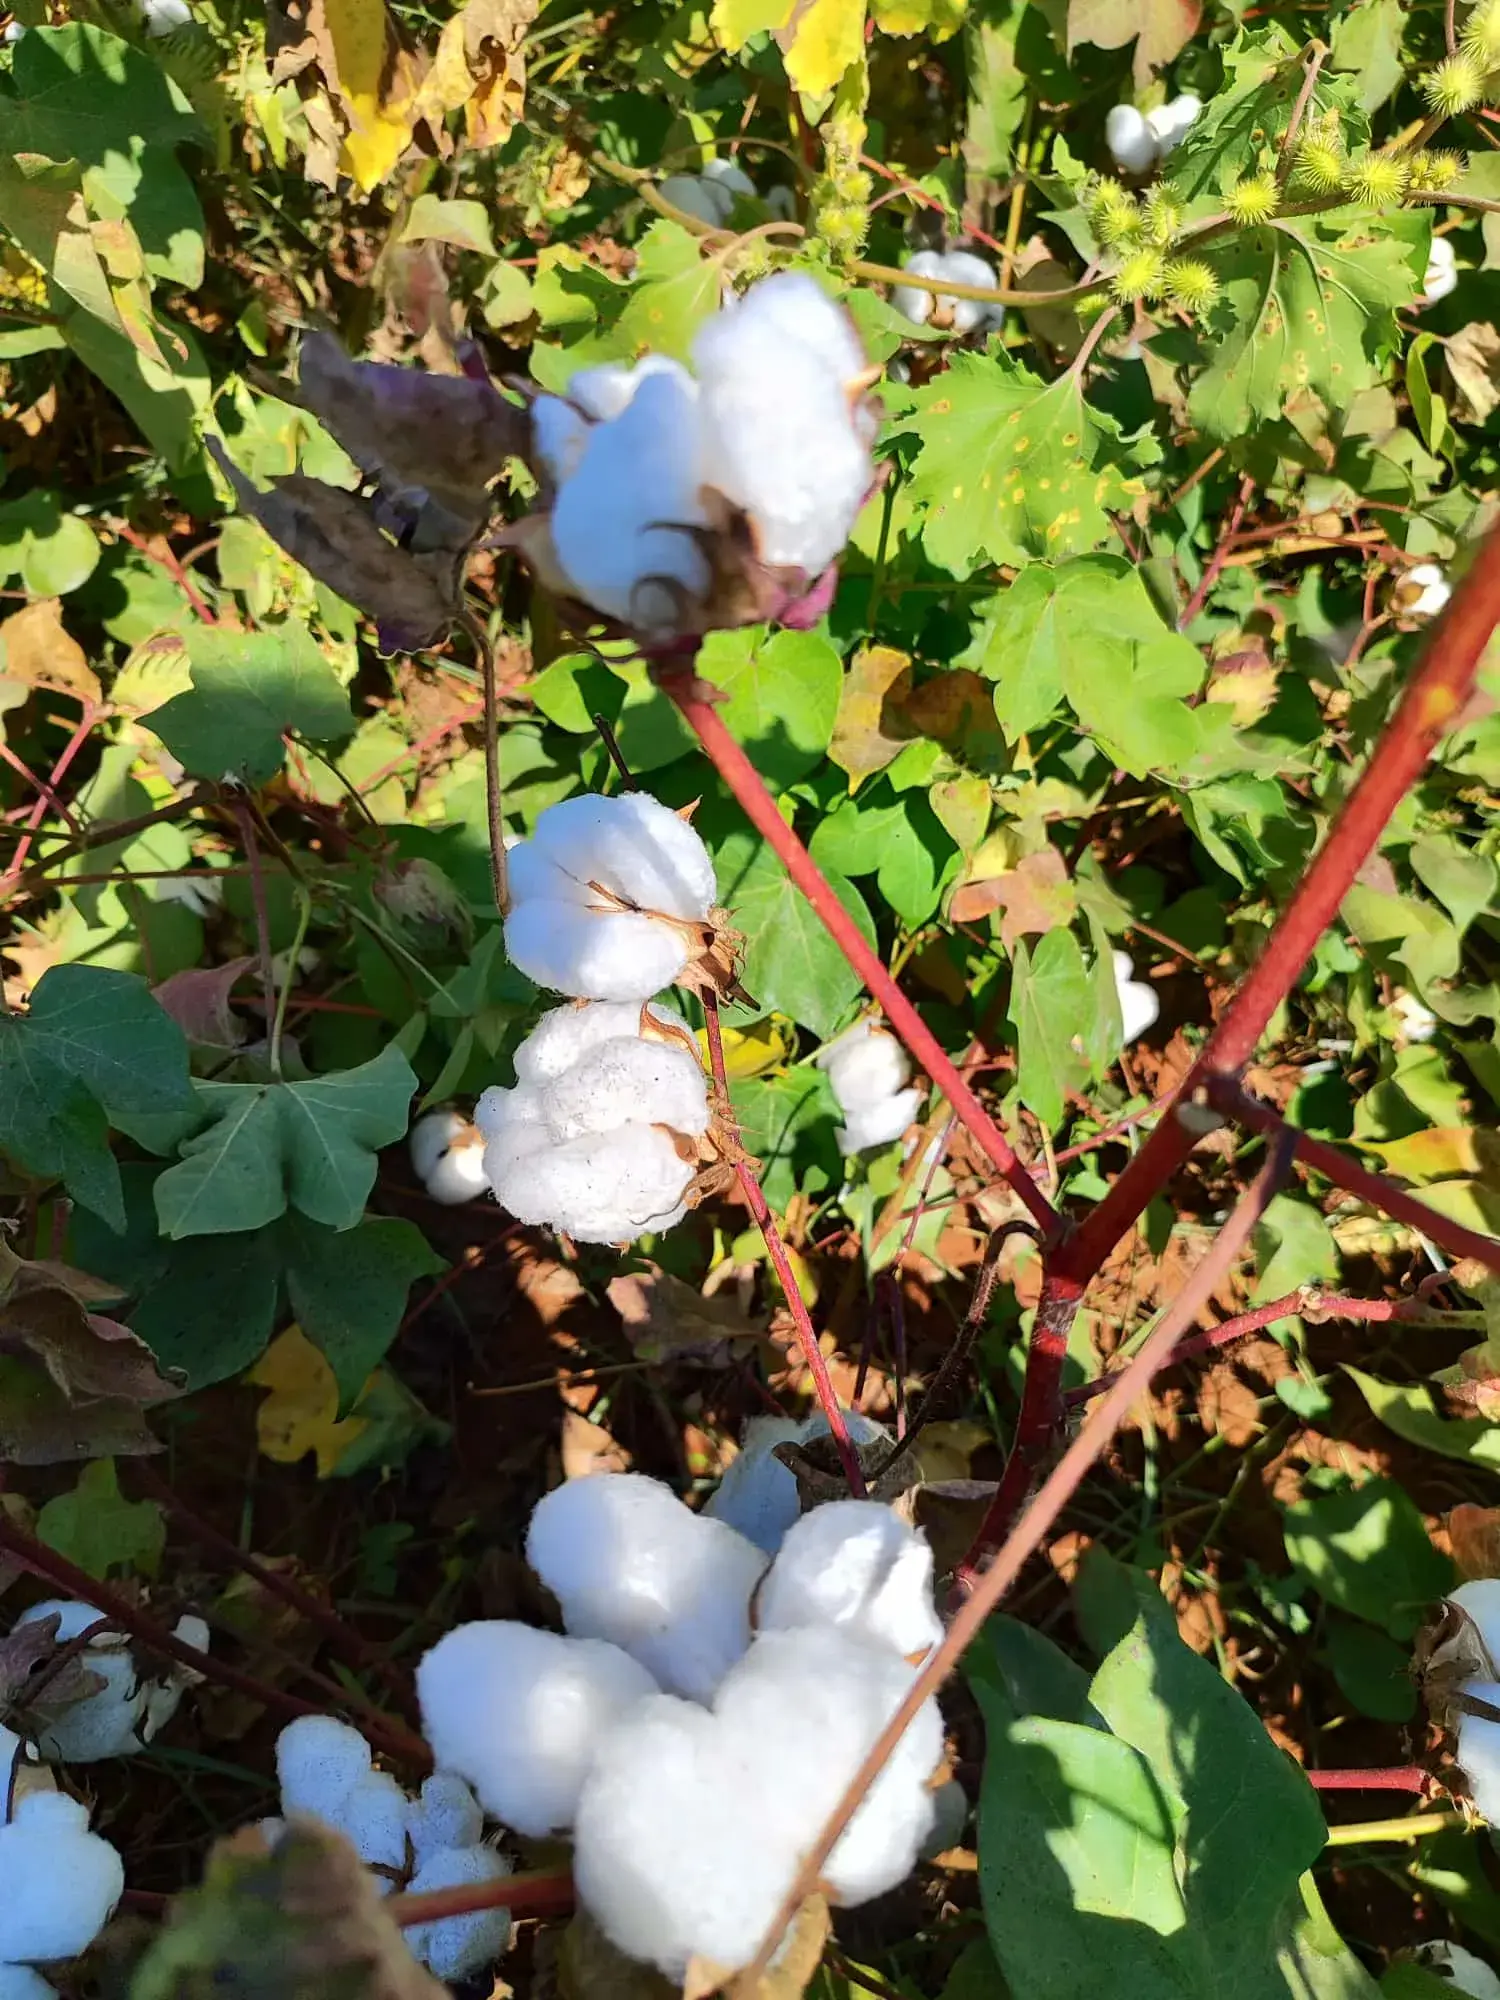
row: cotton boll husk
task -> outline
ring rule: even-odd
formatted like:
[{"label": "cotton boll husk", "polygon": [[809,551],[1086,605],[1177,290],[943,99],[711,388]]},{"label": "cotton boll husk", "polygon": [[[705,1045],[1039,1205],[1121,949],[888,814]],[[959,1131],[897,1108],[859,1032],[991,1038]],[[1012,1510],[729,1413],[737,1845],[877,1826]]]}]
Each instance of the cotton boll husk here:
[{"label": "cotton boll husk", "polygon": [[[979,287],[995,287],[998,281],[995,270],[985,259],[971,252],[956,250],[946,253],[942,275],[953,282]],[[954,332],[963,337],[987,324],[1001,325],[1004,319],[1004,308],[983,301],[953,298],[950,302]]]},{"label": "cotton boll husk", "polygon": [[826,1503],[807,1512],[789,1528],[774,1562],[759,1586],[755,1608],[758,1631],[831,1625],[873,1645],[885,1646],[904,1658],[923,1655],[942,1640],[943,1628],[934,1606],[932,1550],[923,1535],[900,1520],[889,1507],[877,1501],[853,1499]]},{"label": "cotton boll husk", "polygon": [[772,1454],[777,1444],[798,1442],[802,1436],[802,1424],[796,1419],[767,1416],[748,1420],[739,1449],[705,1508],[705,1515],[724,1522],[769,1556],[774,1555],[799,1512],[798,1488],[793,1473]]},{"label": "cotton boll husk", "polygon": [[34,1793],[18,1803],[12,1824],[0,1829],[0,1882],[5,1888],[0,1903],[0,1960],[9,1963],[45,1962],[74,1957],[91,1945],[118,1902],[124,1887],[123,1861],[111,1843],[88,1831],[88,1809],[60,1793]]},{"label": "cotton boll husk", "polygon": [[[38,1732],[37,1743],[42,1755],[59,1762],[85,1763],[138,1753],[143,1746],[141,1730],[147,1711],[152,1684],[142,1679],[124,1634],[106,1631],[90,1642],[85,1655],[87,1670],[101,1678],[105,1685],[59,1712]],[[100,1621],[101,1613],[94,1607],[77,1600],[49,1599],[28,1608],[16,1621],[17,1628],[57,1615],[57,1644],[61,1645],[76,1639]]]},{"label": "cotton boll husk", "polygon": [[858,1021],[822,1048],[814,1060],[827,1071],[839,1105],[847,1111],[883,1100],[901,1089],[910,1075],[910,1061],[903,1046],[896,1037],[867,1020]]},{"label": "cotton boll husk", "polygon": [[559,1600],[569,1633],[606,1640],[630,1652],[667,1690],[705,1701],[750,1642],[749,1601],[766,1563],[760,1549],[720,1521],[693,1513],[660,1482],[635,1474],[602,1474],[569,1481],[545,1496],[532,1515],[526,1546],[527,1562]]},{"label": "cotton boll husk", "polygon": [[[1457,1762],[1468,1783],[1470,1797],[1478,1813],[1493,1824],[1500,1823],[1500,1724],[1477,1715],[1463,1714],[1458,1721]],[[1464,1683],[1462,1692],[1500,1709],[1500,1684],[1481,1681]]]},{"label": "cotton boll husk", "polygon": [[[485,1170],[497,1199],[517,1221],[558,1229],[580,1241],[608,1244],[628,1242],[647,1232],[669,1229],[686,1214],[685,1197],[696,1173],[692,1162],[682,1160],[668,1134],[653,1125],[632,1123],[605,1134],[597,1134],[560,1144],[550,1138],[545,1124],[530,1124],[497,1132],[485,1148]],[[493,1097],[517,1097],[520,1092],[496,1092]]]},{"label": "cotton boll husk", "polygon": [[1500,1577],[1467,1580],[1449,1593],[1448,1601],[1458,1606],[1473,1622],[1486,1649],[1500,1667]]},{"label": "cotton boll husk", "polygon": [[926,1094],[921,1089],[913,1087],[877,1104],[861,1107],[847,1114],[845,1125],[835,1133],[841,1153],[848,1156],[879,1146],[890,1144],[901,1137],[920,1112]]},{"label": "cotton boll husk", "polygon": [[593,913],[566,902],[525,901],[514,904],[504,923],[506,952],[512,963],[540,986],[579,997],[609,1001],[641,1000],[679,979],[689,961],[692,947],[686,935],[650,916],[629,912]]},{"label": "cotton boll husk", "polygon": [[1117,104],[1108,112],[1105,123],[1105,141],[1116,165],[1133,174],[1144,173],[1154,164],[1158,151],[1156,138],[1143,114],[1133,105]]},{"label": "cotton boll husk", "polygon": [[35,1970],[25,1965],[0,1963],[0,2000],[57,2000],[57,1990]]},{"label": "cotton boll husk", "polygon": [[578,598],[604,614],[647,631],[672,629],[679,608],[671,583],[691,598],[701,596],[710,583],[709,563],[684,527],[706,523],[699,496],[699,416],[693,383],[662,371],[644,379],[618,419],[594,426],[575,471],[558,492],[550,519],[552,547]]},{"label": "cotton boll husk", "polygon": [[733,199],[729,191],[695,174],[675,174],[662,181],[659,191],[664,199],[683,212],[714,227],[720,227],[728,218],[733,206]]},{"label": "cotton boll husk", "polygon": [[[413,1955],[439,1979],[452,1982],[469,1977],[493,1964],[507,1950],[512,1930],[510,1911],[498,1907],[409,1927],[404,1936]],[[409,1884],[409,1893],[420,1894],[441,1889],[486,1883],[504,1878],[513,1871],[505,1859],[487,1847],[473,1844],[439,1851],[423,1864]]]},{"label": "cotton boll husk", "polygon": [[[891,302],[899,312],[919,326],[926,324],[931,318],[935,303],[935,295],[923,289],[898,285],[892,288]],[[945,276],[944,259],[941,253],[934,251],[920,251],[905,260],[903,268],[914,275],[938,280]]]},{"label": "cotton boll husk", "polygon": [[[1463,1946],[1448,1940],[1437,1940],[1418,1946],[1416,1953],[1417,1962],[1427,1970],[1448,1983],[1455,1994],[1469,1996],[1469,2000],[1500,2000],[1500,1976],[1484,1961]],[[5,1999],[0,1989],[0,2000]]]},{"label": "cotton boll husk", "polygon": [[643,792],[613,797],[587,794],[565,800],[546,809],[539,817],[531,840],[540,854],[578,884],[595,883],[642,909],[693,921],[706,917],[717,895],[713,864],[701,836],[678,814]]},{"label": "cotton boll husk", "polygon": [[407,1802],[406,1831],[419,1866],[444,1850],[469,1848],[480,1843],[483,1827],[483,1811],[467,1781],[455,1770],[439,1768],[424,1780],[417,1798]]},{"label": "cotton boll husk", "polygon": [[510,1621],[480,1621],[455,1628],[423,1657],[416,1674],[424,1733],[438,1761],[471,1781],[488,1812],[529,1839],[568,1829],[574,1821],[580,1791],[600,1737],[628,1711],[660,1690],[651,1673],[618,1647],[596,1639],[564,1637]]},{"label": "cotton boll husk", "polygon": [[276,1764],[283,1813],[305,1813],[332,1821],[342,1800],[372,1771],[371,1748],[356,1728],[324,1714],[298,1717],[279,1733],[276,1744]]}]

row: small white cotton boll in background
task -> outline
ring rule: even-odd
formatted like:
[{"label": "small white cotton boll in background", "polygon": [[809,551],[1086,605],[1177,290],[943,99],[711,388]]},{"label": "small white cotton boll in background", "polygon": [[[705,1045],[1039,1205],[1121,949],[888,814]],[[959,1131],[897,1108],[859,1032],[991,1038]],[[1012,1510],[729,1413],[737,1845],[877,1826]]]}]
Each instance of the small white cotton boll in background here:
[{"label": "small white cotton boll in background", "polygon": [[668,202],[681,211],[715,228],[722,226],[728,219],[733,207],[733,198],[729,191],[695,174],[673,174],[660,184],[659,193]]},{"label": "small white cotton boll in background", "polygon": [[1424,277],[1422,294],[1417,303],[1423,305],[1435,304],[1448,296],[1455,290],[1458,280],[1456,253],[1453,243],[1446,237],[1434,236],[1431,243],[1428,262]]},{"label": "small white cotton boll in background", "polygon": [[863,1018],[822,1047],[814,1061],[827,1071],[836,1098],[845,1112],[876,1103],[898,1092],[910,1077],[910,1061],[900,1040],[873,1021]]},{"label": "small white cotton boll in background", "polygon": [[732,197],[755,198],[757,191],[751,178],[733,161],[715,157],[706,162],[701,171],[700,178],[725,191]]},{"label": "small white cotton boll in background", "polygon": [[1105,138],[1107,147],[1116,165],[1127,173],[1139,175],[1149,170],[1157,158],[1157,141],[1145,117],[1135,106],[1121,103],[1111,108],[1105,120]]},{"label": "small white cotton boll in background", "polygon": [[[996,271],[985,259],[972,252],[953,250],[945,254],[943,274],[949,281],[979,287],[995,287],[998,282]],[[954,332],[962,337],[989,325],[1000,326],[1004,319],[1004,308],[984,301],[955,297],[949,300]]]},{"label": "small white cotton boll in background", "polygon": [[1500,1578],[1482,1578],[1466,1581],[1449,1593],[1448,1602],[1457,1605],[1473,1622],[1486,1649],[1500,1667]]},{"label": "small white cotton boll in background", "polygon": [[[1491,1824],[1500,1824],[1500,1723],[1477,1715],[1463,1714],[1458,1721],[1457,1762],[1467,1782],[1469,1795],[1477,1812]],[[1481,1681],[1471,1681],[1463,1685],[1462,1692],[1500,1710],[1500,1684]]]},{"label": "small white cotton boll in background", "polygon": [[848,1156],[889,1144],[900,1138],[919,1114],[925,1099],[925,1093],[914,1086],[878,1103],[849,1112],[844,1126],[836,1131],[836,1140],[843,1155]]},{"label": "small white cotton boll in background", "polygon": [[1155,1023],[1160,1013],[1160,998],[1153,986],[1134,977],[1135,967],[1128,951],[1116,949],[1112,954],[1114,978],[1121,1011],[1124,1044],[1128,1046]]},{"label": "small white cotton boll in background", "polygon": [[796,221],[797,205],[795,191],[789,186],[782,184],[771,188],[764,198],[767,208],[774,219],[789,221]]},{"label": "small white cotton boll in background", "polygon": [[719,1520],[693,1513],[662,1483],[638,1474],[607,1473],[569,1481],[546,1495],[533,1512],[525,1550],[530,1566],[559,1600],[569,1633],[606,1640],[632,1654],[667,1690],[705,1701],[750,1642],[749,1601],[766,1563],[760,1550]]},{"label": "small white cotton boll in background", "polygon": [[1398,585],[1396,593],[1399,607],[1407,617],[1430,618],[1444,610],[1452,595],[1452,587],[1443,569],[1434,562],[1421,562],[1408,569]]},{"label": "small white cotton boll in background", "polygon": [[798,1419],[767,1416],[750,1419],[746,1426],[739,1450],[704,1509],[707,1516],[724,1522],[771,1557],[777,1552],[787,1531],[798,1518],[800,1506],[796,1480],[790,1469],[772,1454],[777,1444],[799,1442],[804,1432]]},{"label": "small white cotton boll in background", "polygon": [[489,1812],[517,1832],[534,1839],[572,1827],[580,1792],[600,1739],[625,1713],[660,1690],[646,1669],[616,1646],[594,1639],[567,1638],[510,1621],[480,1621],[457,1627],[425,1655],[416,1671],[424,1734],[439,1764],[464,1774]]},{"label": "small white cotton boll in background", "polygon": [[[409,1927],[404,1934],[412,1954],[440,1980],[452,1982],[467,1978],[489,1967],[506,1951],[513,1925],[508,1909],[496,1907]],[[509,1862],[492,1850],[477,1843],[439,1851],[423,1864],[409,1884],[409,1893],[415,1894],[498,1881],[512,1872]]]},{"label": "small white cotton boll in background", "polygon": [[1201,99],[1190,93],[1186,93],[1146,114],[1146,123],[1157,146],[1158,157],[1165,158],[1176,148],[1196,120],[1202,109]]},{"label": "small white cotton boll in background", "polygon": [[489,1190],[483,1167],[483,1136],[475,1125],[451,1109],[430,1111],[415,1122],[407,1143],[413,1169],[430,1197],[446,1205],[459,1204]]},{"label": "small white cotton boll in background", "polygon": [[141,0],[141,13],[146,34],[150,38],[163,38],[193,20],[192,10],[183,0]]},{"label": "small white cotton boll in background", "polygon": [[112,1844],[88,1830],[88,1808],[60,1793],[34,1793],[18,1803],[12,1823],[0,1829],[0,1960],[9,1963],[47,1962],[75,1957],[91,1944],[115,1908],[124,1889],[123,1862]]},{"label": "small white cotton boll in background", "polygon": [[297,1718],[279,1733],[276,1745],[276,1764],[283,1814],[304,1813],[332,1821],[341,1802],[372,1771],[371,1749],[360,1732],[331,1716],[311,1715]]},{"label": "small white cotton boll in background", "polygon": [[[924,325],[931,319],[937,296],[920,287],[897,285],[891,291],[891,302],[897,310],[917,325]],[[938,280],[944,276],[944,259],[942,253],[934,251],[920,251],[904,260],[903,269],[913,275]]]},{"label": "small white cotton boll in background", "polygon": [[756,1595],[755,1612],[758,1631],[828,1625],[906,1658],[924,1655],[944,1636],[934,1603],[932,1550],[926,1539],[881,1502],[855,1499],[829,1502],[812,1509],[791,1526]]},{"label": "small white cotton boll in background", "polygon": [[1449,1985],[1455,1994],[1468,1996],[1470,2000],[1500,2000],[1500,1976],[1484,1961],[1465,1947],[1448,1940],[1437,1940],[1418,1946],[1415,1955],[1416,1962],[1426,1970]]},{"label": "small white cotton boll in background", "polygon": [[454,1770],[439,1768],[424,1780],[418,1798],[407,1803],[406,1830],[419,1866],[443,1850],[468,1848],[479,1844],[483,1828],[483,1810],[467,1782]]}]

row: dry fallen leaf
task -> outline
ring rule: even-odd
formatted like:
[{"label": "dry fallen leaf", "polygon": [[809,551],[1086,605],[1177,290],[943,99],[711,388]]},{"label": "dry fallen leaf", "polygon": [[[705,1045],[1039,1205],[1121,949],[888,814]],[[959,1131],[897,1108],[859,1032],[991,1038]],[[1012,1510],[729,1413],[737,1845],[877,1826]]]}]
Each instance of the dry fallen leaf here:
[{"label": "dry fallen leaf", "polygon": [[630,1467],[631,1457],[606,1429],[575,1410],[567,1409],[563,1413],[560,1443],[560,1457],[565,1480],[601,1473],[627,1471]]},{"label": "dry fallen leaf", "polygon": [[32,602],[0,623],[0,675],[29,687],[49,689],[90,705],[102,701],[102,688],[81,647],[63,628],[60,601],[54,597]]},{"label": "dry fallen leaf", "polygon": [[761,1339],[769,1323],[768,1316],[749,1317],[731,1295],[707,1298],[677,1277],[653,1267],[646,1271],[617,1276],[610,1282],[606,1293],[621,1317],[627,1336],[638,1358],[657,1365],[676,1360],[707,1369],[731,1366],[736,1357],[736,1343]]}]

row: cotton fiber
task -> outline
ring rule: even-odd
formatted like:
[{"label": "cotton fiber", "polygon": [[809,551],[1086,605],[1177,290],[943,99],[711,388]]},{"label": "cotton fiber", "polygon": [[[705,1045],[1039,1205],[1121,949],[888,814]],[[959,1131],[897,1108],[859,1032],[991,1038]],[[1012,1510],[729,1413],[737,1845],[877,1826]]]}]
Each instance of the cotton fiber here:
[{"label": "cotton fiber", "polygon": [[1500,1976],[1473,1952],[1449,1940],[1437,1940],[1418,1946],[1415,1961],[1438,1979],[1444,1981],[1455,1995],[1467,1996],[1467,2000],[1500,2000]]},{"label": "cotton fiber", "polygon": [[1130,1045],[1157,1020],[1160,1010],[1159,995],[1151,984],[1136,979],[1134,963],[1128,951],[1117,949],[1112,952],[1113,975],[1121,1011],[1124,1045]]},{"label": "cotton fiber", "polygon": [[1412,566],[1401,580],[1398,590],[1399,606],[1408,617],[1431,618],[1444,609],[1452,596],[1452,587],[1443,569],[1437,563],[1423,562]]},{"label": "cotton fiber", "polygon": [[[454,1982],[482,1971],[502,1955],[509,1944],[512,1928],[510,1911],[494,1907],[409,1927],[404,1934],[412,1954],[440,1980]],[[498,1881],[512,1872],[509,1862],[491,1849],[478,1843],[437,1852],[420,1868],[408,1886],[413,1894]]]},{"label": "cotton fiber", "polygon": [[18,1801],[11,1824],[0,1828],[0,1962],[21,1964],[72,1958],[86,1949],[102,1929],[124,1890],[124,1870],[119,1854],[109,1842],[88,1830],[88,1808],[62,1793],[35,1792]]},{"label": "cotton fiber", "polygon": [[[1478,1813],[1490,1823],[1500,1823],[1500,1723],[1478,1715],[1463,1714],[1459,1717],[1457,1736],[1457,1761],[1468,1784],[1469,1794]],[[1500,1683],[1475,1680],[1463,1684],[1461,1693],[1500,1711]]]},{"label": "cotton fiber", "polygon": [[544,1497],[533,1513],[526,1545],[527,1561],[560,1602],[569,1633],[612,1642],[642,1664],[665,1689],[705,1701],[750,1642],[749,1598],[765,1566],[761,1551],[722,1522],[691,1511],[661,1483],[641,1475],[616,1472],[570,1480]]},{"label": "cotton fiber", "polygon": [[902,1088],[912,1071],[906,1051],[893,1034],[872,1020],[863,1018],[820,1049],[816,1061],[828,1074],[836,1098],[846,1117],[836,1136],[841,1151],[847,1156],[899,1139],[920,1113],[925,1094],[917,1087]]},{"label": "cotton fiber", "polygon": [[601,1736],[626,1711],[660,1690],[649,1672],[618,1647],[593,1638],[567,1638],[510,1621],[479,1621],[455,1628],[424,1656],[416,1675],[424,1732],[439,1764],[471,1781],[487,1811],[517,1832],[534,1839],[572,1827],[579,1792]]},{"label": "cotton fiber", "polygon": [[439,1769],[425,1779],[416,1800],[407,1802],[406,1831],[419,1867],[442,1850],[467,1848],[480,1843],[484,1813],[472,1790],[455,1769]]},{"label": "cotton fiber", "polygon": [[412,1167],[430,1197],[443,1204],[458,1204],[489,1191],[483,1168],[483,1136],[471,1122],[452,1109],[436,1109],[415,1121],[407,1141]]},{"label": "cotton fiber", "polygon": [[923,1535],[900,1520],[891,1508],[877,1501],[853,1499],[826,1503],[807,1512],[789,1528],[773,1563],[758,1589],[755,1608],[758,1631],[826,1624],[907,1658],[924,1655],[941,1640],[944,1631],[934,1606],[932,1550]]},{"label": "cotton fiber", "polygon": [[[903,315],[917,324],[950,328],[960,338],[987,327],[999,327],[1004,323],[1005,309],[997,304],[929,292],[921,287],[895,285],[890,301]],[[905,260],[903,267],[910,275],[978,287],[996,288],[998,281],[996,271],[985,259],[969,251],[953,250],[945,252],[920,251]]]},{"label": "cotton fiber", "polygon": [[1423,282],[1422,296],[1416,303],[1423,305],[1435,304],[1448,296],[1456,289],[1458,278],[1456,251],[1451,241],[1447,237],[1433,236]]},{"label": "cotton fiber", "polygon": [[[105,1630],[90,1640],[81,1658],[88,1672],[99,1677],[105,1685],[53,1715],[37,1733],[37,1745],[43,1756],[64,1763],[84,1763],[137,1754],[175,1714],[187,1686],[195,1677],[192,1672],[171,1662],[157,1678],[143,1677],[126,1634]],[[57,1614],[57,1644],[66,1644],[100,1622],[102,1615],[93,1605],[54,1598],[28,1608],[16,1621],[17,1628]],[[207,1649],[210,1633],[203,1619],[187,1614],[173,1627],[173,1636],[201,1651]]]},{"label": "cotton fiber", "polygon": [[[828,1423],[821,1410],[801,1420],[769,1416],[749,1420],[738,1452],[703,1511],[738,1531],[770,1557],[775,1555],[802,1508],[795,1474],[774,1455],[776,1446],[785,1443],[803,1443],[829,1434]],[[854,1410],[845,1412],[846,1425],[856,1447],[890,1440],[890,1434],[882,1425]]]}]

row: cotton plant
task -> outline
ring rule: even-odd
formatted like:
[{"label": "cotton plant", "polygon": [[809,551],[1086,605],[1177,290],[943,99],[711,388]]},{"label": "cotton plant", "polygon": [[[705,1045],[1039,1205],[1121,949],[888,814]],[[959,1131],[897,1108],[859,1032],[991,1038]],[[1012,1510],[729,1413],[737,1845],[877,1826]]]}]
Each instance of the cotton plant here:
[{"label": "cotton plant", "polygon": [[1160,1013],[1160,999],[1156,990],[1149,982],[1136,979],[1134,962],[1129,953],[1121,948],[1112,952],[1113,975],[1122,1018],[1123,1042],[1127,1047],[1155,1023]]},{"label": "cotton plant", "polygon": [[[101,1685],[49,1713],[36,1733],[37,1748],[44,1757],[62,1763],[88,1763],[138,1754],[174,1716],[187,1689],[199,1676],[172,1662],[157,1676],[143,1674],[126,1634],[116,1631],[96,1632],[81,1652],[82,1665]],[[104,1617],[95,1607],[74,1600],[50,1599],[29,1607],[17,1620],[15,1630],[56,1617],[55,1639],[59,1647],[79,1638]],[[173,1627],[173,1636],[200,1651],[208,1650],[211,1635],[204,1619],[187,1613]]]},{"label": "cotton plant", "polygon": [[429,1197],[443,1205],[457,1205],[489,1192],[490,1184],[484,1170],[485,1139],[478,1126],[450,1107],[427,1112],[416,1120],[407,1139],[411,1166]]},{"label": "cotton plant", "polygon": [[864,394],[874,377],[853,322],[809,275],[784,271],[760,281],[700,326],[691,346],[691,369],[663,356],[581,370],[570,379],[564,396],[539,396],[532,409],[532,456],[545,482],[546,505],[504,534],[553,594],[664,651],[710,630],[773,619],[792,626],[814,624],[832,599],[838,558],[875,480],[870,448],[878,421]]},{"label": "cotton plant", "polygon": [[842,1154],[849,1156],[894,1142],[902,1136],[918,1116],[926,1096],[919,1087],[907,1086],[912,1067],[903,1045],[885,1027],[867,1018],[854,1024],[819,1050],[816,1061],[825,1071],[846,1121],[835,1135]]},{"label": "cotton plant", "polygon": [[0,1955],[0,2000],[49,2000],[55,1991],[33,1966],[76,1957],[92,1944],[116,1908],[125,1887],[122,1857],[110,1842],[90,1831],[88,1806],[58,1791],[32,1791],[17,1799],[7,1821],[5,1795],[0,1794]]},{"label": "cotton plant", "polygon": [[[939,330],[949,330],[959,338],[1002,327],[1006,309],[994,303],[940,294],[912,285],[896,285],[891,291],[891,304],[917,326],[930,325]],[[994,267],[976,253],[963,250],[936,251],[922,250],[905,259],[902,268],[912,276],[993,289],[999,282]]]},{"label": "cotton plant", "polygon": [[1500,2000],[1500,1977],[1490,1965],[1466,1947],[1448,1940],[1437,1940],[1419,1946],[1415,1953],[1415,1962],[1435,1978],[1443,1982],[1458,1996],[1467,1996],[1467,2000]]},{"label": "cotton plant", "polygon": [[1409,1044],[1425,1044],[1431,1042],[1437,1033],[1439,1024],[1437,1015],[1415,995],[1401,989],[1393,997],[1388,1011],[1402,1040]]},{"label": "cotton plant", "polygon": [[[282,1817],[261,1822],[261,1833],[274,1845],[290,1817],[311,1818],[350,1842],[384,1896],[401,1883],[411,1894],[497,1881],[511,1872],[511,1863],[483,1839],[484,1809],[461,1775],[442,1766],[426,1778],[417,1794],[409,1796],[391,1775],[375,1768],[369,1744],[356,1728],[328,1715],[298,1717],[279,1734],[275,1750]],[[410,1927],[405,1934],[413,1954],[440,1979],[459,1980],[491,1967],[509,1946],[512,1925],[508,1910],[479,1910]]]},{"label": "cotton plant", "polygon": [[1117,104],[1108,112],[1105,123],[1105,143],[1117,167],[1133,177],[1145,176],[1173,152],[1202,111],[1202,100],[1190,93],[1185,93],[1145,114],[1129,103]]},{"label": "cotton plant", "polygon": [[[526,1836],[572,1835],[579,1900],[618,1948],[680,1980],[694,1959],[730,1970],[748,1961],[796,1877],[799,1862],[912,1683],[915,1662],[942,1633],[933,1601],[931,1552],[922,1536],[876,1500],[815,1506],[782,1534],[774,1557],[719,1519],[695,1513],[657,1481],[624,1472],[568,1480],[537,1504],[527,1538],[528,1562],[562,1609],[563,1635],[504,1620],[480,1621],[451,1631],[422,1659],[417,1676],[424,1731],[439,1764],[462,1775],[494,1815]],[[820,1885],[834,1901],[854,1906],[896,1886],[939,1834],[934,1781],[943,1760],[943,1728],[935,1703],[926,1701],[830,1855]],[[941,1835],[951,1841],[967,1812],[966,1800],[947,1798]]]},{"label": "cotton plant", "polygon": [[1475,1811],[1490,1824],[1500,1824],[1500,1663],[1500,1578],[1471,1579],[1457,1587],[1447,1599],[1440,1641],[1425,1663],[1424,1676],[1436,1717],[1454,1733],[1454,1758]]},{"label": "cotton plant", "polygon": [[516,1086],[487,1088],[475,1108],[475,1123],[484,1138],[483,1171],[498,1201],[519,1221],[548,1226],[586,1243],[621,1244],[677,1223],[697,1195],[701,1169],[716,1156],[708,1091],[695,1040],[682,1016],[659,1004],[593,1002],[560,1007],[547,1014],[515,1052]]}]

